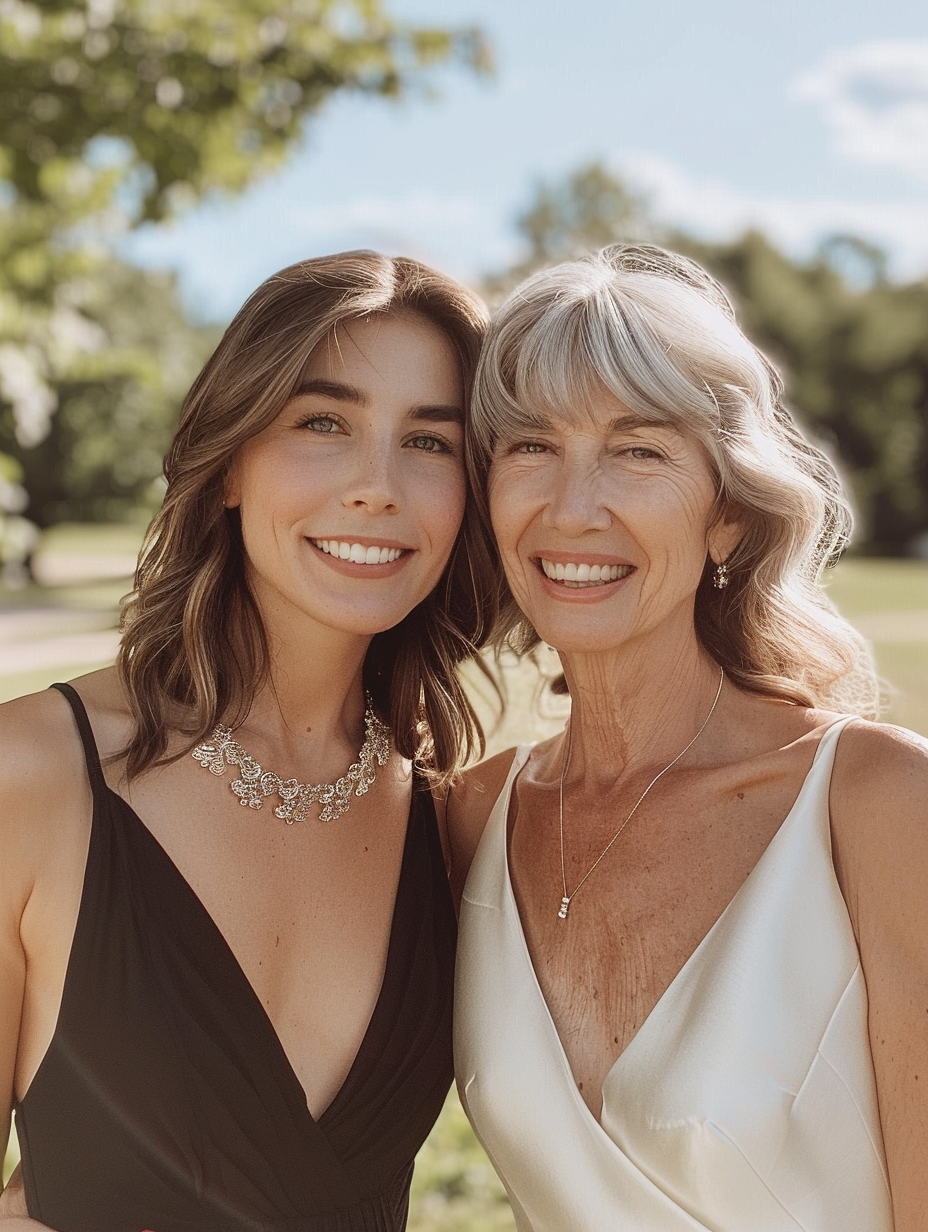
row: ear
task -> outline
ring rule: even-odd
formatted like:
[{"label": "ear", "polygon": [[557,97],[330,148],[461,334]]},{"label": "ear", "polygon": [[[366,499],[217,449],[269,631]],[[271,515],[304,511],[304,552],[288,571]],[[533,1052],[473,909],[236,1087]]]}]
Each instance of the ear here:
[{"label": "ear", "polygon": [[716,566],[728,560],[744,536],[746,527],[738,509],[730,506],[720,511],[716,520],[709,529],[707,537],[707,553]]}]

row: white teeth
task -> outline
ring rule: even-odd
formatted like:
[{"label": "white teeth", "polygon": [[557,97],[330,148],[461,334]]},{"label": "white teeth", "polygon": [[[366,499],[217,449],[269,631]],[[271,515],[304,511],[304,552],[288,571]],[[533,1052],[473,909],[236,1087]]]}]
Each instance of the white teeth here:
[{"label": "white teeth", "polygon": [[587,563],[561,562],[556,563],[542,557],[539,562],[544,573],[549,579],[560,582],[571,589],[605,584],[626,576],[634,570],[631,565],[591,565]]},{"label": "white teeth", "polygon": [[399,558],[402,554],[402,550],[397,548],[379,547],[373,545],[367,546],[349,541],[321,540],[310,540],[316,548],[336,558],[354,563],[372,565],[389,563]]}]

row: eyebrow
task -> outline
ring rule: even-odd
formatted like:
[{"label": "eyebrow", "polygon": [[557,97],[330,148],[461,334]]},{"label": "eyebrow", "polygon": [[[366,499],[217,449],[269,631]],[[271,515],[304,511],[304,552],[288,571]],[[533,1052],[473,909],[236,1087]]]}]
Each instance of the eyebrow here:
[{"label": "eyebrow", "polygon": [[[290,397],[295,398],[314,395],[328,398],[334,401],[365,407],[369,404],[369,399],[363,391],[349,384],[322,379],[314,378],[301,380]],[[413,408],[410,413],[410,418],[416,422],[464,424],[464,413],[461,407],[448,404],[423,404]]]},{"label": "eyebrow", "polygon": [[619,432],[631,429],[646,428],[654,428],[675,431],[680,431],[672,421],[646,418],[633,412],[627,412],[612,419],[607,427],[610,432]]},{"label": "eyebrow", "polygon": [[360,390],[355,387],[345,383],[313,378],[301,380],[290,397],[294,398],[313,395],[326,397],[338,402],[349,403],[362,406],[367,404],[367,398]]}]

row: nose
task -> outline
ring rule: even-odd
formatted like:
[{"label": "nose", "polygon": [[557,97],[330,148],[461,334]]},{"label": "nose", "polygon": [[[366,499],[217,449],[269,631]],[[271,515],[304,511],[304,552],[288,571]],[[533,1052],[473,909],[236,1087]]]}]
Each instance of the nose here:
[{"label": "nose", "polygon": [[373,443],[357,459],[357,465],[345,484],[342,499],[343,505],[348,508],[364,509],[373,514],[399,512],[401,504],[400,479],[397,467],[388,448]]},{"label": "nose", "polygon": [[598,467],[565,457],[557,469],[553,485],[542,517],[543,525],[567,536],[576,537],[590,530],[607,530],[612,522],[612,517],[603,501],[602,480]]}]

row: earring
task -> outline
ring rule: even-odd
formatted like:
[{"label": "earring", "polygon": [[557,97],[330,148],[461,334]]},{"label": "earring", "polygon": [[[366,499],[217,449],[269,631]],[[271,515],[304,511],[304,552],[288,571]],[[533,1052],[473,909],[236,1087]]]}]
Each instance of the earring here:
[{"label": "earring", "polygon": [[713,574],[713,586],[718,590],[724,590],[728,585],[730,580],[729,573],[729,568],[726,562],[721,562],[717,564]]}]

